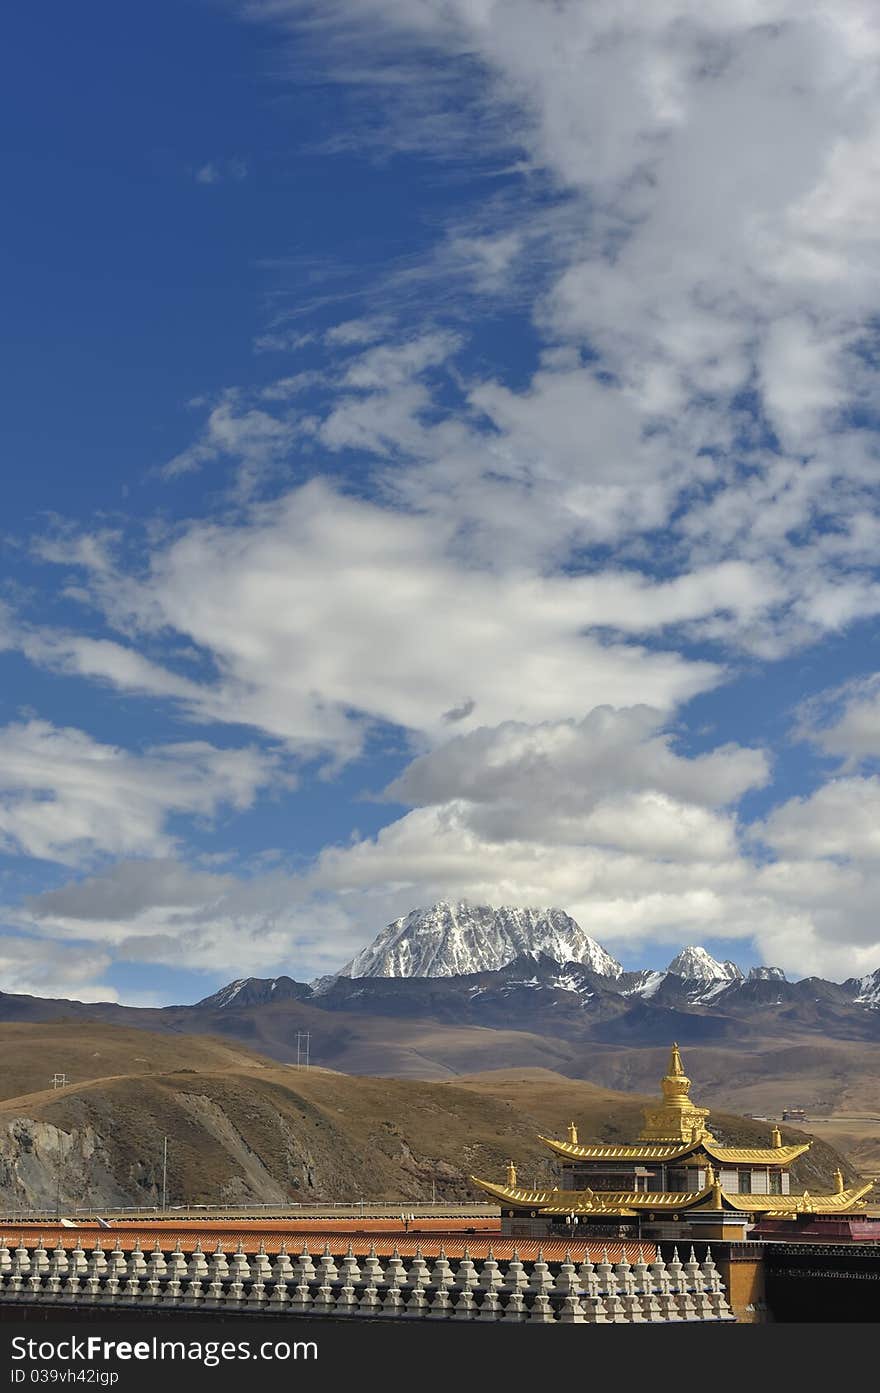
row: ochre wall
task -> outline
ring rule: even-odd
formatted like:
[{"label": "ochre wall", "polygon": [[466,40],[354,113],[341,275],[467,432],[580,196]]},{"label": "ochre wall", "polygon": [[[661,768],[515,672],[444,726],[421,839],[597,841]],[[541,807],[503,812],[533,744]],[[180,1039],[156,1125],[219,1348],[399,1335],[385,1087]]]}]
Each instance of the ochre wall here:
[{"label": "ochre wall", "polygon": [[765,1323],[772,1318],[767,1311],[763,1260],[761,1256],[734,1257],[718,1254],[716,1259],[720,1275],[725,1286],[731,1308],[739,1323]]}]

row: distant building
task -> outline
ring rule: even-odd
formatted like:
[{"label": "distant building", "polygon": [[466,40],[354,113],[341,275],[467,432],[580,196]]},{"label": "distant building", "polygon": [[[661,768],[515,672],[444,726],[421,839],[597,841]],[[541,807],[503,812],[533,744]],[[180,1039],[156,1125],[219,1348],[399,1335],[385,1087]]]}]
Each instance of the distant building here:
[{"label": "distant building", "polygon": [[793,1193],[790,1171],[791,1164],[809,1149],[811,1142],[784,1146],[778,1127],[772,1126],[769,1147],[731,1146],[718,1143],[708,1128],[709,1109],[697,1107],[690,1099],[691,1081],[685,1074],[678,1045],[673,1044],[667,1073],[661,1081],[661,1100],[645,1109],[643,1129],[634,1143],[579,1142],[576,1124],[569,1123],[567,1139],[540,1138],[560,1159],[560,1185],[548,1190],[528,1189],[518,1183],[515,1164],[509,1163],[504,1184],[473,1177],[474,1184],[501,1203],[503,1233],[534,1236],[573,1232],[576,1224],[582,1237],[607,1235],[622,1239],[743,1239],[750,1230],[764,1222],[786,1221],[785,1227],[819,1217],[839,1218],[863,1210],[871,1181],[848,1189],[838,1169],[834,1191],[829,1194]]}]

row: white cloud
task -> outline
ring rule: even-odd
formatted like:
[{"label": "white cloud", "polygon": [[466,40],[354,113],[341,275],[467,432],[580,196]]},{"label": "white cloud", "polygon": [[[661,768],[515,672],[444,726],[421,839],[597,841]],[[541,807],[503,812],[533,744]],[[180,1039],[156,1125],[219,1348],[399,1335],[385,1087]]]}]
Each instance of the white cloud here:
[{"label": "white cloud", "polygon": [[491,804],[498,838],[505,818],[511,835],[539,836],[548,827],[556,837],[563,821],[575,828],[580,818],[591,817],[604,802],[648,795],[659,797],[659,805],[680,810],[694,804],[694,810],[720,808],[736,803],[747,790],[764,785],[769,779],[769,762],[762,751],[730,745],[690,759],[675,753],[661,713],[644,706],[622,710],[599,707],[583,719],[533,725],[508,722],[492,729],[482,727],[451,740],[412,762],[387,790],[388,796],[400,802],[423,806],[461,800],[478,806]]},{"label": "white cloud", "polygon": [[197,702],[201,694],[199,684],[150,660],[134,649],[109,639],[94,639],[79,634],[32,628],[18,623],[8,611],[0,616],[0,648],[17,649],[33,662],[51,670],[101,681],[122,691],[159,696],[189,702]]},{"label": "white cloud", "polygon": [[98,980],[111,964],[111,957],[107,952],[93,946],[69,946],[47,941],[4,934],[0,939],[0,991],[50,998],[72,999],[89,1002],[117,1000],[117,992]]},{"label": "white cloud", "polygon": [[844,759],[846,767],[880,757],[880,674],[874,673],[814,698],[802,705],[799,714],[798,734],[803,738],[811,740],[828,754]]},{"label": "white cloud", "polygon": [[850,778],[832,779],[807,797],[791,799],[776,809],[766,821],[752,830],[776,850],[791,859],[829,857],[880,860],[880,777]]},{"label": "white cloud", "polygon": [[846,398],[846,385],[842,377],[844,352],[850,345],[850,340],[839,335],[831,338],[802,314],[778,320],[769,327],[761,352],[760,367],[765,405],[770,420],[785,446],[791,449],[810,448],[811,443],[822,430],[825,414],[837,410]]},{"label": "white cloud", "polygon": [[[398,904],[419,904],[440,898],[464,898],[478,903],[555,905],[566,908],[591,934],[614,945],[649,940],[677,943],[699,923],[704,933],[746,937],[752,930],[730,910],[729,896],[743,893],[745,868],[732,859],[670,859],[648,852],[582,843],[567,846],[522,838],[497,840],[472,826],[470,806],[454,803],[416,810],[367,840],[348,848],[326,849],[311,878],[315,888],[340,895],[343,905],[355,894],[387,900],[393,894]],[[721,838],[723,858],[729,857],[730,844]],[[705,851],[708,856],[719,849],[715,840]]]},{"label": "white cloud", "polygon": [[447,713],[468,699],[474,702],[459,729],[514,719],[532,721],[567,718],[599,704],[626,705],[633,693],[662,711],[717,682],[721,671],[711,664],[590,634],[589,628],[624,621],[632,601],[641,607],[652,629],[681,616],[710,612],[730,601],[709,574],[691,584],[660,587],[654,600],[647,579],[544,576],[525,569],[506,574],[460,564],[450,530],[423,516],[409,515],[336,493],[325,483],[315,481],[255,510],[241,525],[195,524],[154,556],[147,580],[99,574],[94,596],[118,625],[181,635],[212,656],[220,679],[200,687],[144,665],[131,674],[117,652],[94,647],[76,660],[122,685],[179,696],[196,717],[252,725],[300,749],[329,750],[339,759],[358,751],[368,722],[387,722],[432,740],[448,735]]},{"label": "white cloud", "polygon": [[28,900],[29,907],[40,917],[56,917],[75,923],[109,924],[122,923],[135,919],[145,910],[178,910],[209,905],[218,901],[238,887],[235,876],[189,869],[170,857],[148,860],[121,860],[97,874],[67,884],[61,889],[42,892]]},{"label": "white cloud", "polygon": [[339,966],[362,945],[363,925],[343,905],[314,891],[305,878],[276,871],[246,879],[189,868],[171,859],[163,858],[152,861],[123,861],[97,874],[30,897],[17,919],[29,933],[53,941],[91,941],[96,952],[111,953],[115,961],[193,968],[233,977],[284,971],[309,978]]},{"label": "white cloud", "polygon": [[[412,384],[332,406],[319,431],[326,445],[396,456],[383,484],[403,500],[465,526],[475,547],[506,558],[527,554],[551,566],[579,547],[645,538],[644,551],[685,572],[697,562],[755,558],[767,586],[766,610],[703,625],[699,635],[772,657],[880,610],[880,592],[862,576],[864,517],[876,509],[876,458],[850,413],[877,398],[877,375],[869,345],[880,299],[875,171],[880,161],[880,98],[876,70],[880,28],[875,5],[859,0],[837,8],[791,0],[673,0],[621,12],[619,5],[500,0],[427,0],[403,7],[392,0],[339,0],[316,11],[296,0],[274,0],[247,13],[296,34],[296,49],[386,112],[389,121],[362,123],[363,138],[410,145],[422,139],[461,153],[461,121],[473,120],[471,144],[483,158],[494,141],[521,149],[522,184],[517,211],[491,204],[503,226],[452,230],[442,263],[502,299],[539,264],[547,287],[534,312],[546,348],[588,350],[586,366],[545,353],[544,366],[525,391],[489,381],[471,383],[467,405],[490,416],[494,430],[481,438],[458,408],[455,422],[427,418],[425,387]],[[410,64],[443,77],[412,88],[399,80]],[[540,172],[551,179],[559,216],[549,217]],[[813,549],[804,542],[822,525],[837,541]],[[767,447],[767,426],[776,431],[781,450]]]},{"label": "white cloud", "polygon": [[237,393],[231,391],[211,410],[199,440],[164,465],[159,472],[168,479],[193,472],[219,459],[232,457],[236,459],[239,490],[245,494],[265,478],[268,471],[287,456],[296,432],[292,422],[254,407],[240,407]]},{"label": "white cloud", "polygon": [[174,849],[175,839],[166,829],[167,818],[174,813],[213,817],[223,805],[238,809],[248,808],[259,786],[273,777],[273,759],[253,749],[220,749],[201,741],[151,747],[140,755],[98,742],[81,730],[56,727],[44,721],[33,720],[0,728],[0,842],[8,850],[69,864],[88,862],[98,855],[163,855]]},{"label": "white cloud", "polygon": [[334,347],[343,347],[358,346],[372,343],[384,337],[389,328],[388,321],[380,316],[344,320],[327,330],[323,336],[325,343]]},{"label": "white cloud", "polygon": [[[394,917],[439,899],[462,898],[478,903],[563,907],[600,941],[636,956],[648,942],[676,947],[700,937],[752,940],[761,956],[797,976],[815,973],[838,979],[878,967],[880,946],[874,910],[880,889],[875,837],[868,846],[872,860],[830,860],[837,847],[812,835],[822,809],[812,808],[813,824],[792,823],[788,808],[774,828],[781,857],[769,863],[754,860],[737,842],[737,827],[729,814],[650,790],[600,797],[588,814],[570,822],[570,838],[556,826],[547,837],[546,809],[537,806],[532,828],[491,825],[499,804],[454,800],[410,812],[370,838],[324,850],[313,866],[297,875],[274,872],[247,880],[187,869],[168,861],[121,866],[32,898],[19,922],[31,933],[77,943],[84,940],[124,961],[196,967],[229,977],[285,971],[303,980],[336,969]],[[849,806],[831,798],[825,807],[830,821],[842,817],[848,856],[857,824]],[[860,824],[868,838],[875,807],[865,806]],[[701,792],[710,797],[709,778]]]}]

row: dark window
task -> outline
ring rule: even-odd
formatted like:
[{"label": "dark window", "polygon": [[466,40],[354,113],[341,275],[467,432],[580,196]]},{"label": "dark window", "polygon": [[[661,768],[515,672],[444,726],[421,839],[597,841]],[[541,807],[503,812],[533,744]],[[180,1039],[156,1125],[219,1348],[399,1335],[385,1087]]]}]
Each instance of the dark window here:
[{"label": "dark window", "polygon": [[751,1170],[740,1170],[738,1178],[738,1187],[739,1193],[750,1194],[752,1190],[752,1175]]},{"label": "dark window", "polygon": [[769,1194],[778,1195],[782,1193],[782,1176],[781,1172],[771,1170],[769,1176]]}]

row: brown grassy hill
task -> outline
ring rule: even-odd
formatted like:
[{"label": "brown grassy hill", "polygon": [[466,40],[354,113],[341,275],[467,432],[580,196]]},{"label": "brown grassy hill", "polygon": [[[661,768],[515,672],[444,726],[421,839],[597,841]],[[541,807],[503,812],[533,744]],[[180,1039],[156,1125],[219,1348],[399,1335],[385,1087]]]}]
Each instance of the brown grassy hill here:
[{"label": "brown grassy hill", "polygon": [[[419,1019],[323,1010],[306,1002],[288,1000],[232,1010],[204,1009],[200,1007],[134,1008],[107,1003],[87,1004],[0,994],[0,1033],[10,1025],[59,1024],[75,1039],[81,1031],[104,1026],[168,1035],[209,1036],[285,1063],[297,1060],[297,1032],[310,1031],[312,1061],[345,1072],[428,1079],[453,1077],[474,1067],[493,1068],[513,1062],[576,1071],[577,1049],[567,1040],[523,1030],[441,1022],[428,1015]],[[72,1072],[63,1061],[57,1067]]]},{"label": "brown grassy hill", "polygon": [[[541,1031],[509,1028],[505,1021],[528,1024],[511,1006],[504,1023],[489,1026],[457,1023],[432,1017],[429,1010],[417,1017],[322,1009],[309,1002],[290,1000],[223,1010],[200,1006],[153,1009],[48,1001],[0,994],[0,1012],[7,1020],[64,1022],[70,1041],[100,1025],[177,1040],[182,1034],[225,1041],[230,1050],[295,1061],[297,1031],[310,1030],[312,1061],[342,1072],[430,1080],[453,1079],[476,1070],[541,1067],[623,1091],[654,1091],[671,1038],[692,1039],[678,1032],[706,1024],[703,1015],[690,1020],[672,1012],[652,1022],[652,1039],[643,1042],[627,1028],[620,1039],[591,1039],[563,1034],[564,1014],[544,1012]],[[777,1114],[790,1103],[805,1107],[808,1113],[880,1114],[880,1042],[867,1039],[826,1038],[762,1009],[752,1020],[729,1021],[734,1033],[721,1039],[707,1037],[684,1045],[696,1086],[711,1101],[735,1111]],[[46,1082],[56,1068],[78,1077],[77,1068],[52,1048],[44,1061]],[[0,1023],[0,1044],[9,1027]]]},{"label": "brown grassy hill", "polygon": [[[804,1107],[808,1113],[880,1111],[880,1045],[807,1038],[787,1043],[746,1036],[738,1046],[689,1046],[684,1052],[684,1064],[694,1081],[693,1094],[711,1104],[725,1106],[740,1112],[756,1112],[773,1116],[792,1105]],[[668,1059],[668,1045],[641,1048],[592,1046],[580,1054],[572,1070],[606,1086],[624,1090],[654,1090]]]},{"label": "brown grassy hill", "polygon": [[[0,1205],[5,1208],[156,1203],[160,1192],[163,1136],[169,1137],[168,1196],[171,1203],[397,1200],[430,1199],[433,1181],[441,1199],[472,1198],[468,1173],[500,1176],[507,1157],[515,1158],[524,1178],[553,1184],[556,1165],[535,1134],[560,1133],[570,1116],[578,1120],[583,1136],[631,1137],[638,1131],[642,1100],[547,1070],[510,1071],[441,1083],[346,1075],[323,1069],[300,1070],[210,1038],[158,1036],[106,1026],[81,1026],[74,1039],[65,1025],[0,1025],[0,1044],[10,1068],[0,1108]],[[837,1157],[826,1145],[816,1145],[798,1178],[811,1189],[828,1188]],[[733,1140],[766,1141],[766,1125],[718,1115],[717,1131]],[[51,1070],[63,1067],[74,1078],[70,1086],[54,1091],[43,1086]]]},{"label": "brown grassy hill", "polygon": [[261,1067],[262,1059],[236,1040],[230,1042],[206,1036],[152,1034],[139,1029],[102,1025],[86,1022],[71,1027],[62,1023],[0,1023],[0,1052],[3,1062],[0,1072],[0,1100],[52,1089],[52,1074],[65,1073],[73,1086],[99,1078],[170,1072],[182,1069],[232,1069],[241,1066]]}]

